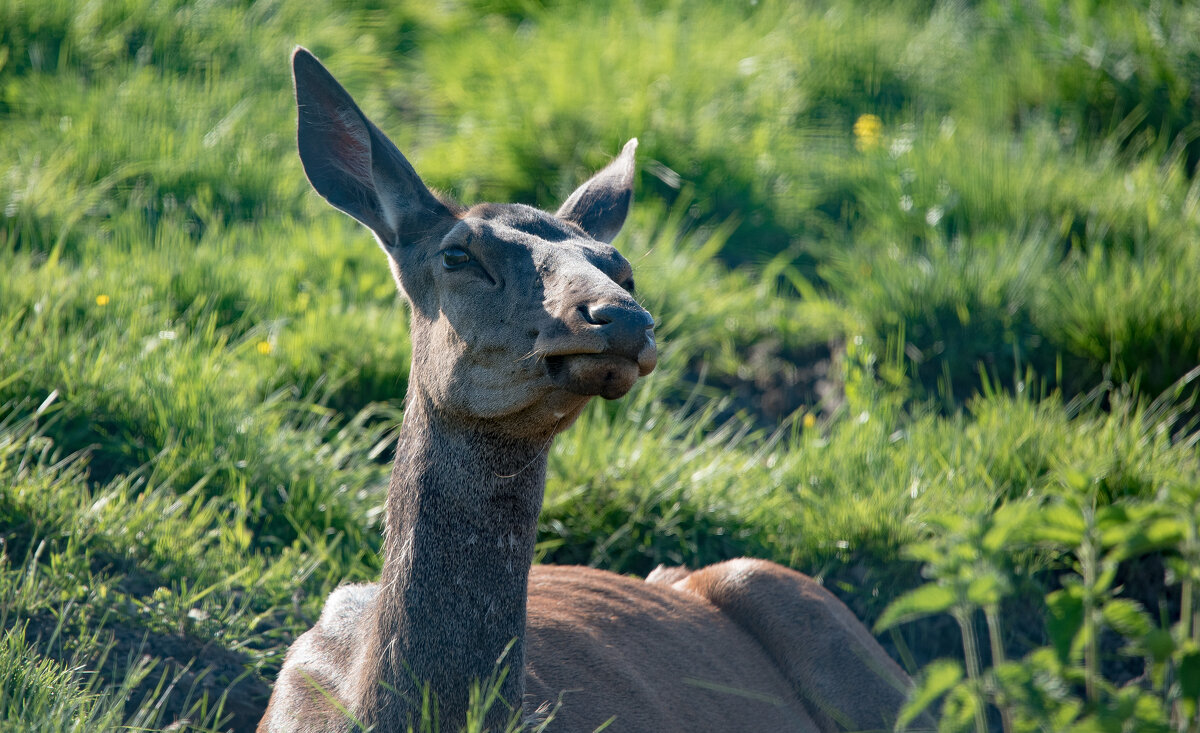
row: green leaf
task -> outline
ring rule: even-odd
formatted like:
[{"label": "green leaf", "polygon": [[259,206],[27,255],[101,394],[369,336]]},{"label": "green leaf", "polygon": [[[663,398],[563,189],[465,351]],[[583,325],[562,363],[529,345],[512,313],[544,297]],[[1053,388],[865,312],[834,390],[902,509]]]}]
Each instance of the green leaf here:
[{"label": "green leaf", "polygon": [[1178,667],[1178,676],[1181,692],[1184,697],[1194,700],[1200,697],[1200,650],[1192,650],[1182,654]]},{"label": "green leaf", "polygon": [[1102,606],[1102,615],[1105,621],[1113,630],[1127,638],[1142,638],[1151,632],[1152,626],[1148,616],[1139,603],[1126,599],[1113,599]]},{"label": "green leaf", "polygon": [[902,709],[896,722],[896,730],[902,731],[935,701],[958,683],[963,677],[963,670],[961,664],[954,660],[942,659],[933,661],[923,668],[919,679],[909,695],[909,699]]},{"label": "green leaf", "polygon": [[1131,516],[1130,509],[1127,504],[1112,504],[1098,509],[1096,513],[1096,525],[1102,532],[1108,529],[1126,527],[1130,525],[1133,520]]},{"label": "green leaf", "polygon": [[885,610],[875,626],[876,633],[892,627],[896,625],[934,614],[947,611],[957,600],[950,589],[934,584],[927,584],[896,598]]},{"label": "green leaf", "polygon": [[1067,729],[1065,733],[1110,733],[1098,718],[1094,715],[1088,715],[1078,720]]},{"label": "green leaf", "polygon": [[1157,507],[1135,505],[1129,508],[1107,507],[1098,518],[1102,545],[1112,549],[1108,556],[1114,561],[1121,561],[1146,554],[1153,551],[1176,546],[1182,539],[1186,530],[1185,524],[1176,518],[1155,515],[1162,510]]},{"label": "green leaf", "polygon": [[980,607],[998,604],[1006,589],[1007,583],[1005,578],[995,571],[990,571],[977,576],[970,581],[967,591],[967,599],[973,604]]},{"label": "green leaf", "polygon": [[1064,484],[1079,493],[1083,493],[1092,480],[1091,476],[1078,469],[1072,468],[1064,468],[1061,477]]},{"label": "green leaf", "polygon": [[909,545],[903,548],[904,555],[909,559],[934,566],[940,565],[945,560],[945,553],[941,544],[931,541],[927,541]]},{"label": "green leaf", "polygon": [[1082,515],[1078,509],[1063,503],[1056,503],[1044,507],[1040,513],[1034,515],[1026,533],[1031,541],[1071,549],[1079,546],[1082,542],[1086,526]]},{"label": "green leaf", "polygon": [[941,718],[939,722],[939,731],[966,731],[973,727],[976,711],[980,708],[981,702],[976,692],[969,683],[962,683],[948,690],[941,712]]},{"label": "green leaf", "polygon": [[1109,562],[1107,557],[1106,562],[1100,563],[1101,567],[1100,571],[1097,575],[1091,590],[1096,595],[1101,595],[1107,593],[1115,580],[1118,564],[1114,561]]},{"label": "green leaf", "polygon": [[1175,650],[1175,644],[1173,636],[1167,629],[1153,629],[1141,639],[1141,646],[1145,653],[1156,663],[1161,663],[1168,660]]},{"label": "green leaf", "polygon": [[1148,690],[1139,690],[1134,703],[1132,714],[1135,729],[1140,733],[1166,733],[1170,730],[1165,707],[1157,696]]},{"label": "green leaf", "polygon": [[1167,567],[1175,576],[1174,582],[1178,583],[1188,578],[1196,579],[1200,579],[1200,567],[1192,565],[1186,558],[1180,557],[1168,557],[1164,560]]},{"label": "green leaf", "polygon": [[991,519],[991,526],[985,534],[983,540],[982,545],[986,552],[995,553],[1008,549],[1013,543],[1014,538],[1019,538],[1028,524],[1032,515],[1038,510],[1030,501],[1010,501],[1000,506],[994,513]]},{"label": "green leaf", "polygon": [[1113,691],[1106,704],[1097,711],[1095,715],[1080,721],[1088,725],[1077,725],[1070,728],[1071,733],[1086,731],[1100,733],[1123,731],[1135,731],[1139,733],[1168,733],[1169,729],[1162,702],[1154,693],[1142,689],[1135,685],[1127,685]]},{"label": "green leaf", "polygon": [[1186,532],[1186,523],[1179,519],[1174,517],[1156,517],[1143,525],[1142,533],[1148,546],[1146,550],[1160,549],[1175,546],[1182,542]]},{"label": "green leaf", "polygon": [[1048,607],[1047,630],[1060,662],[1065,664],[1070,662],[1072,652],[1083,623],[1083,611],[1082,590],[1076,586],[1051,593],[1045,598]]}]

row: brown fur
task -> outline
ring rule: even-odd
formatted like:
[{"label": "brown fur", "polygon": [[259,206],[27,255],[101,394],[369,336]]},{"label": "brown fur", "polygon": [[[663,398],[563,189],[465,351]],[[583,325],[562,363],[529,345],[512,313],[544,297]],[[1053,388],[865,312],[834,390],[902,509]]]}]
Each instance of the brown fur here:
[{"label": "brown fur", "polygon": [[436,697],[443,732],[462,726],[471,683],[490,676],[500,656],[511,669],[486,722],[499,730],[513,712],[536,719],[555,709],[551,730],[590,731],[610,721],[613,731],[829,731],[843,729],[889,729],[910,682],[844,605],[808,577],[771,563],[740,559],[694,571],[660,568],[646,582],[586,568],[531,567],[551,439],[571,424],[591,397],[619,398],[657,363],[652,320],[633,298],[630,264],[608,244],[621,228],[632,196],[634,140],[614,162],[578,189],[554,215],[519,205],[480,205],[465,211],[434,198],[402,156],[312,55],[301,49],[293,57],[300,117],[300,153],[309,179],[325,199],[371,228],[388,257],[398,285],[412,305],[413,362],[405,413],[388,495],[383,568],[379,584],[343,586],[330,595],[320,620],[290,648],[259,731],[349,731],[356,723],[384,733],[402,731],[417,720],[423,683]]}]

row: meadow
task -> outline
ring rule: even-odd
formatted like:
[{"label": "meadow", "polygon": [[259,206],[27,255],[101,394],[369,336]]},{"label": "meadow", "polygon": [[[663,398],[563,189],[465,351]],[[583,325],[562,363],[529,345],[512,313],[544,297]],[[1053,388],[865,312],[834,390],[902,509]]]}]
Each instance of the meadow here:
[{"label": "meadow", "polygon": [[634,135],[641,139],[635,211],[616,245],[633,261],[641,301],[660,322],[660,368],[617,403],[596,402],[554,445],[537,558],[643,575],[660,563],[694,566],[745,554],[774,560],[817,577],[856,612],[919,683],[905,717],[928,708],[945,731],[1200,731],[1200,177],[1200,7],[1188,2],[761,0],[462,0],[432,3],[376,0],[0,0],[0,731],[252,730],[289,642],[314,622],[330,589],[377,575],[383,495],[408,372],[407,315],[371,236],[311,193],[295,153],[288,52],[299,42],[321,57],[431,184],[465,202],[520,201],[551,209]]}]

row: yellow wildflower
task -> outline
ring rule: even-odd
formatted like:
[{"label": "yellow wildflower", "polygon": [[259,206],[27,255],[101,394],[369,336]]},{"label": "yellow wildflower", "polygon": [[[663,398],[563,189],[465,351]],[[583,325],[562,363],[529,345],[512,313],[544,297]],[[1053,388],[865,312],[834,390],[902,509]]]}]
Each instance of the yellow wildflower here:
[{"label": "yellow wildflower", "polygon": [[104,307],[108,305],[110,301],[110,296],[106,294],[100,294],[96,296],[95,301],[96,305],[100,307]]},{"label": "yellow wildflower", "polygon": [[810,429],[816,426],[816,417],[811,413],[806,413],[803,418],[803,425],[806,429]]},{"label": "yellow wildflower", "polygon": [[272,344],[268,340],[264,340],[257,343],[257,349],[258,353],[265,355],[269,355],[272,351]]},{"label": "yellow wildflower", "polygon": [[882,135],[882,121],[877,115],[867,113],[860,116],[854,124],[853,131],[855,138],[855,144],[858,150],[863,151],[874,149],[880,146]]}]

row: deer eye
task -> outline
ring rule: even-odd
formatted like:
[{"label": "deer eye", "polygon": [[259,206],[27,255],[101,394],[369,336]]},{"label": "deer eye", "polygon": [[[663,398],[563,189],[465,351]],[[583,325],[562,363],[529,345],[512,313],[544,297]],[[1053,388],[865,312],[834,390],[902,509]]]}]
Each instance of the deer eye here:
[{"label": "deer eye", "polygon": [[461,268],[470,262],[471,258],[467,251],[457,248],[450,248],[441,252],[442,261],[443,265],[446,270],[456,270]]}]

